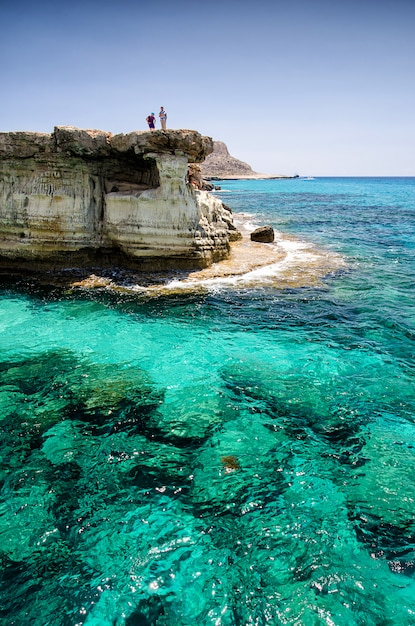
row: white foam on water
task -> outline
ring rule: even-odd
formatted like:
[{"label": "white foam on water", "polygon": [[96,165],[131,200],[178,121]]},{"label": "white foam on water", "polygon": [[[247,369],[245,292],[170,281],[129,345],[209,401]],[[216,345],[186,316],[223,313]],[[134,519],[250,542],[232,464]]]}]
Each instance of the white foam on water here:
[{"label": "white foam on water", "polygon": [[311,244],[299,240],[283,239],[278,239],[278,245],[288,252],[292,252],[301,250],[310,249]]},{"label": "white foam on water", "polygon": [[346,266],[344,259],[337,254],[318,248],[312,243],[294,238],[276,231],[274,243],[263,244],[250,241],[249,233],[259,226],[254,221],[257,216],[248,212],[234,214],[234,223],[243,236],[243,240],[233,247],[229,258],[214,264],[208,268],[168,279],[164,283],[156,282],[144,286],[139,284],[122,286],[123,290],[155,296],[164,294],[189,292],[212,291],[227,289],[272,287],[279,288],[294,288],[320,284],[324,276]]},{"label": "white foam on water", "polygon": [[240,228],[242,231],[242,229],[249,233],[253,231],[260,226],[258,226],[258,225],[253,222],[248,221],[244,223]]},{"label": "white foam on water", "polygon": [[[327,272],[321,270],[322,261],[327,265],[327,255],[320,253],[307,243],[293,240],[281,240],[277,244],[282,247],[286,254],[281,260],[256,268],[241,274],[235,274],[224,276],[216,276],[209,278],[186,278],[182,280],[175,279],[167,283],[161,290],[186,291],[199,289],[212,290],[210,289],[258,287],[274,285],[283,287],[287,283],[297,282],[302,280],[305,275],[312,279],[314,272],[313,267],[315,267],[315,275],[321,277]],[[304,284],[315,282],[312,280],[303,279]]]}]

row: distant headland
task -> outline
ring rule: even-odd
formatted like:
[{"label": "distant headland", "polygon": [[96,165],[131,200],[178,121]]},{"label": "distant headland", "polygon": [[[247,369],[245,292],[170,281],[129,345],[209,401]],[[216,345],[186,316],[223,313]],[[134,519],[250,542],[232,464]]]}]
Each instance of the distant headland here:
[{"label": "distant headland", "polygon": [[204,180],[225,180],[234,179],[238,180],[243,179],[275,179],[298,178],[298,175],[293,176],[262,174],[254,171],[250,165],[232,156],[231,156],[225,143],[221,141],[213,141],[213,151],[208,155],[200,166],[201,173]]}]

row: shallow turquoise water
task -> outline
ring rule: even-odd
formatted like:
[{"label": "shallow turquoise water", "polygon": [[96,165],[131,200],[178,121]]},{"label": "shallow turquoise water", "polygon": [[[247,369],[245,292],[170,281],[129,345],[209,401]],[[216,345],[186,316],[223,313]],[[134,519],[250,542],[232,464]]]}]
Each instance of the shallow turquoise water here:
[{"label": "shallow turquoise water", "polygon": [[116,295],[103,291],[69,293],[3,279],[0,304],[0,390],[1,450],[0,553],[2,560],[0,616],[5,624],[45,626],[202,625],[240,626],[270,624],[327,625],[409,625],[415,623],[415,484],[412,471],[415,459],[414,316],[415,179],[300,179],[280,181],[228,181],[219,194],[233,210],[252,214],[252,219],[344,255],[349,268],[326,279],[323,287],[283,291],[259,285],[256,289],[216,289],[201,295],[186,294],[148,299],[143,295]]}]

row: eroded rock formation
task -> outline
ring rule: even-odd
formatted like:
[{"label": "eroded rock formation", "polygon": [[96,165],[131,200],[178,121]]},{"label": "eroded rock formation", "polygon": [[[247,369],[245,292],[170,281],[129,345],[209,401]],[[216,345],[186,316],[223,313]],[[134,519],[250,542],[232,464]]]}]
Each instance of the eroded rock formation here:
[{"label": "eroded rock formation", "polygon": [[0,264],[36,268],[76,265],[110,265],[119,264],[146,269],[160,269],[204,267],[227,256],[229,249],[229,233],[234,230],[232,215],[220,201],[206,192],[198,190],[188,181],[188,163],[200,163],[213,149],[213,141],[192,130],[140,131],[117,135],[97,130],[84,130],[71,127],[55,127],[53,134],[29,132],[0,133]]}]

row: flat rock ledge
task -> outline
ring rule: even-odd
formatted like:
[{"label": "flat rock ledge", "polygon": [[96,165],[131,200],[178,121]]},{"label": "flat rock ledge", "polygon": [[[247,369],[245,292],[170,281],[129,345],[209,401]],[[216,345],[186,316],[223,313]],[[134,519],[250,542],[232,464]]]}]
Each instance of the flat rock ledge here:
[{"label": "flat rock ledge", "polygon": [[207,156],[213,152],[213,141],[210,137],[202,136],[196,130],[138,131],[133,131],[127,134],[113,134],[109,132],[95,129],[81,129],[71,126],[56,126],[51,134],[28,131],[23,131],[0,133],[0,159],[17,158],[28,158],[42,155],[65,153],[83,157],[106,157],[129,153],[143,155],[155,152],[176,155],[185,155],[190,162],[198,163],[204,161]]},{"label": "flat rock ledge", "polygon": [[98,267],[123,266],[146,270],[202,268],[227,257],[230,249],[229,241],[235,234],[232,213],[219,199],[195,187],[189,179],[189,164],[201,163],[213,150],[213,140],[193,130],[139,131],[114,135],[106,131],[57,126],[52,133],[22,132],[0,133],[0,266],[36,270],[85,266]]}]

